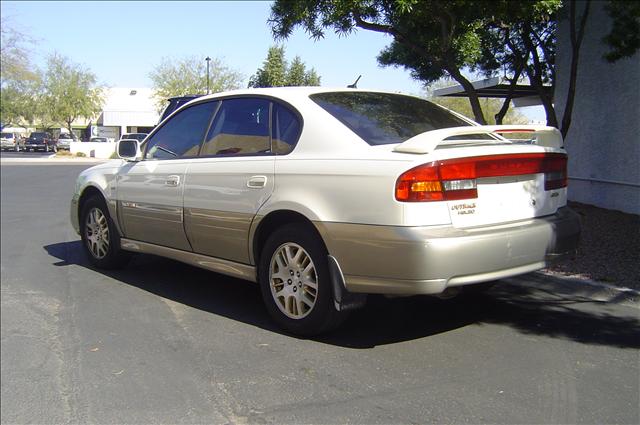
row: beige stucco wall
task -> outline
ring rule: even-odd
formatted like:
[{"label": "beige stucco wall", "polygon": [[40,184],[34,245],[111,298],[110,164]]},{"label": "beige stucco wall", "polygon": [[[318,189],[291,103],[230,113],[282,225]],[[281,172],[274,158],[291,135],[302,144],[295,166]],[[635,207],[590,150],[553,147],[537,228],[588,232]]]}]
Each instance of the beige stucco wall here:
[{"label": "beige stucco wall", "polygon": [[[569,155],[569,199],[610,209],[640,214],[640,53],[610,65],[601,57],[609,49],[601,40],[608,33],[611,23],[601,1],[593,1],[580,55],[579,74],[576,83],[576,95],[571,126],[565,142]],[[557,80],[555,94],[556,110],[560,122],[565,105],[571,57],[568,22],[561,21],[559,27],[557,66]],[[579,3],[578,10],[585,3]]]}]

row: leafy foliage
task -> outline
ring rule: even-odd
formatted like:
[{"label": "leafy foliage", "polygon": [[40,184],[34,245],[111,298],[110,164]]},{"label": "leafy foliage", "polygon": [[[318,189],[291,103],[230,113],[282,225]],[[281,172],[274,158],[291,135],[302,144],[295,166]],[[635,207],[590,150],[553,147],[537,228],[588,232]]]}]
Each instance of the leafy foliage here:
[{"label": "leafy foliage", "polygon": [[[269,22],[276,38],[287,38],[296,26],[302,26],[313,39],[323,38],[325,30],[332,30],[340,35],[347,35],[358,29],[390,34],[394,39],[377,57],[382,65],[399,66],[409,70],[413,78],[428,84],[445,77],[456,80],[466,91],[474,118],[479,123],[486,122],[476,90],[461,71],[467,69],[491,76],[501,73],[507,74],[513,88],[524,75],[539,94],[547,115],[547,124],[560,127],[554,108],[551,86],[555,83],[556,36],[558,19],[568,15],[572,43],[568,53],[571,57],[570,80],[576,81],[578,59],[591,1],[555,0],[496,0],[491,2],[480,0],[452,0],[448,1],[428,0],[276,0],[272,6]],[[640,1],[609,0],[606,7],[613,21],[611,33],[604,40],[612,49],[605,57],[611,61],[633,55],[640,47]],[[575,89],[573,84],[566,94],[567,100],[561,128],[564,135],[568,131]],[[502,110],[508,106],[509,99],[505,99]]]},{"label": "leafy foliage", "polygon": [[[149,75],[153,85],[157,102],[158,110],[162,109],[167,98],[192,94],[205,94],[207,90],[207,65],[205,60],[195,56],[191,56],[180,59],[163,58],[159,64],[155,67]],[[220,58],[212,58],[209,64],[209,88],[211,93],[226,91],[240,88],[244,79],[242,74],[225,65]]]},{"label": "leafy foliage", "polygon": [[320,86],[320,78],[313,67],[307,71],[306,66],[299,56],[295,57],[289,66],[285,58],[285,50],[283,46],[271,46],[262,67],[250,78],[248,87],[271,87],[294,86]]},{"label": "leafy foliage", "polygon": [[30,62],[30,52],[28,45],[33,44],[33,40],[27,35],[14,29],[7,18],[2,17],[0,25],[0,72],[2,84],[8,81],[35,80],[36,76]]},{"label": "leafy foliage", "polygon": [[3,17],[0,26],[0,120],[3,126],[12,125],[25,127],[32,122],[37,114],[38,102],[38,94],[40,90],[40,76],[38,72],[33,70],[30,60],[30,51],[28,47],[33,41],[27,35],[15,30],[7,18]]},{"label": "leafy foliage", "polygon": [[72,134],[72,123],[79,118],[91,119],[102,109],[103,97],[102,87],[98,86],[96,77],[92,72],[78,64],[72,63],[68,58],[55,54],[48,57],[46,71],[43,77],[42,85],[43,91],[41,100],[47,117],[54,123],[64,124]]},{"label": "leafy foliage", "polygon": [[631,56],[640,48],[640,2],[625,0],[610,0],[605,8],[613,20],[611,32],[602,40],[610,46],[610,50],[604,56],[607,61],[612,62]]},{"label": "leafy foliage", "polygon": [[284,86],[286,82],[287,64],[286,64],[284,47],[271,46],[262,67],[258,69],[256,73],[250,78],[248,87],[277,87]]}]

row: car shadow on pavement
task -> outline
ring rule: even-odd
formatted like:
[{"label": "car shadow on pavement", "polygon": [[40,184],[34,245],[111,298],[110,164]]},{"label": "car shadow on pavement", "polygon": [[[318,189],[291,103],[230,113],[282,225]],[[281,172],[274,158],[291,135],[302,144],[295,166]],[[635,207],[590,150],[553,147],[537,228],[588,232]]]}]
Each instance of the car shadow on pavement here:
[{"label": "car shadow on pavement", "polygon": [[[640,321],[634,308],[623,309],[579,295],[554,292],[544,289],[504,281],[485,293],[463,295],[447,300],[424,296],[391,299],[380,296],[370,296],[365,308],[352,313],[348,320],[336,331],[312,339],[323,343],[357,349],[361,349],[423,338],[469,326],[481,326],[489,324],[509,326],[523,333],[571,340],[592,345],[606,345],[624,348],[640,348]],[[259,289],[256,284],[214,273],[174,261],[151,255],[134,255],[129,265],[122,270],[108,271],[93,268],[85,256],[80,241],[71,241],[44,246],[50,255],[60,260],[54,266],[78,265],[132,286],[185,305],[281,334],[287,335],[271,321],[263,305]]]}]

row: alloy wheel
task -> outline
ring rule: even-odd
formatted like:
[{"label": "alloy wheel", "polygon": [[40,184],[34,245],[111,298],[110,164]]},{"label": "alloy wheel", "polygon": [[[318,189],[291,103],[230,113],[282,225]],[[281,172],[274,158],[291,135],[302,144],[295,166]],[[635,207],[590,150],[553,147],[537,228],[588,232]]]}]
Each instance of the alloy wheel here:
[{"label": "alloy wheel", "polygon": [[108,254],[110,240],[109,235],[109,230],[107,218],[99,208],[92,208],[88,213],[85,220],[85,234],[87,247],[92,255],[97,259],[102,259]]},{"label": "alloy wheel", "polygon": [[273,298],[281,312],[291,319],[301,319],[307,316],[315,306],[318,294],[318,278],[315,267],[310,255],[298,244],[290,242],[283,244],[275,250],[270,262],[269,279],[269,284]]}]

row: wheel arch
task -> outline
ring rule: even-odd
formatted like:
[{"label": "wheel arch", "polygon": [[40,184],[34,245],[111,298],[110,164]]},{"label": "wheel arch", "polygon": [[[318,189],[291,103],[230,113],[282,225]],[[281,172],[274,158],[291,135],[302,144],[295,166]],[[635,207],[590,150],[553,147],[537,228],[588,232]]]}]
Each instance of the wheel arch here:
[{"label": "wheel arch", "polygon": [[95,196],[99,197],[105,204],[118,232],[120,236],[123,236],[122,230],[121,230],[117,216],[115,205],[113,202],[109,202],[102,189],[98,186],[92,184],[88,184],[82,191],[78,199],[78,217],[81,221],[81,216],[84,205],[87,200]]},{"label": "wheel arch", "polygon": [[310,219],[301,213],[293,210],[276,210],[269,213],[263,217],[254,219],[251,231],[250,260],[251,264],[258,265],[262,250],[268,238],[275,230],[284,225],[294,223],[298,223],[303,225],[316,235],[327,250],[326,244],[321,234],[318,229]]}]

